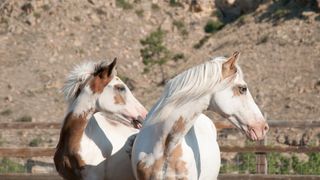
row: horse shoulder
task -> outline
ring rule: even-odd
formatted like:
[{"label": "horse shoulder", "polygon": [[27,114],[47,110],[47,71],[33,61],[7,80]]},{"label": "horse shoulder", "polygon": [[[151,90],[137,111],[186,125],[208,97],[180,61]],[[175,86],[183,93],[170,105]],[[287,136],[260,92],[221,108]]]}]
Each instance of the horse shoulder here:
[{"label": "horse shoulder", "polygon": [[[82,134],[77,133],[73,133],[71,132],[75,132],[69,128],[64,127],[61,132],[59,141],[56,150],[54,157],[54,160],[56,168],[59,173],[60,174],[67,179],[73,179],[80,176],[80,170],[85,167],[85,163],[81,157],[79,153],[80,143],[81,137],[82,139]],[[72,124],[75,122],[69,122]]]},{"label": "horse shoulder", "polygon": [[217,140],[217,135],[216,128],[212,120],[203,114],[201,114],[196,121],[194,127],[200,154],[202,155],[205,154],[205,156],[200,156],[200,162],[201,172],[199,175],[199,179],[217,179],[218,173],[219,175],[220,163],[220,153],[219,146],[216,140]]},{"label": "horse shoulder", "polygon": [[77,153],[73,153],[68,150],[67,149],[67,148],[60,143],[59,144],[55,153],[54,157],[54,161],[56,169],[60,175],[66,179],[79,179],[80,175],[80,170],[84,165],[83,161],[82,160]]},{"label": "horse shoulder", "polygon": [[211,140],[212,140],[212,136],[214,136],[214,140],[218,139],[217,138],[217,131],[215,126],[213,122],[210,118],[203,114],[201,114],[197,119],[194,125],[195,128],[197,129],[201,129],[201,132],[197,132],[199,133],[203,133],[209,135],[210,135]]}]

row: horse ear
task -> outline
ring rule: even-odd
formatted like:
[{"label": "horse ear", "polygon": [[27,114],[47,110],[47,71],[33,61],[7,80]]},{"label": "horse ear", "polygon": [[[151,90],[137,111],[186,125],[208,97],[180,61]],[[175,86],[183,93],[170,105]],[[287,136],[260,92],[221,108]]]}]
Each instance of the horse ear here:
[{"label": "horse ear", "polygon": [[112,75],[115,70],[117,62],[117,57],[115,57],[111,64],[108,65],[108,77],[109,75],[110,77],[111,73]]},{"label": "horse ear", "polygon": [[231,57],[229,57],[227,61],[223,63],[222,68],[222,74],[223,78],[230,77],[228,76],[232,75],[236,73],[236,67],[235,65],[238,60],[240,56],[240,52],[237,51],[233,53]]},{"label": "horse ear", "polygon": [[115,59],[108,65],[105,65],[105,62],[103,62],[99,65],[98,65],[94,74],[94,76],[98,76],[103,79],[103,78],[107,78],[111,76],[113,74],[115,74],[115,69],[117,61],[117,58],[113,58]]}]

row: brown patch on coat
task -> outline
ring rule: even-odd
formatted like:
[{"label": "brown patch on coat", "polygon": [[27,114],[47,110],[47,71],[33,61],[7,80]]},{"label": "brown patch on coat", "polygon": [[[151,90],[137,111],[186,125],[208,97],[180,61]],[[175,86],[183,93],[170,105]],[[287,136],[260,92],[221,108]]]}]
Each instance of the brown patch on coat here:
[{"label": "brown patch on coat", "polygon": [[114,102],[115,104],[119,104],[123,105],[127,103],[126,102],[125,100],[120,93],[117,92],[115,96],[114,97]]},{"label": "brown patch on coat", "polygon": [[101,94],[106,85],[108,85],[108,84],[113,78],[113,76],[109,76],[105,77],[106,76],[101,76],[97,75],[99,76],[94,76],[92,80],[90,82],[90,87],[94,94],[95,93]]},{"label": "brown patch on coat", "polygon": [[122,95],[122,91],[123,93],[126,89],[124,85],[120,84],[116,84],[115,86],[114,84],[114,90],[115,94],[114,98],[115,104],[126,104],[125,98]]},{"label": "brown patch on coat", "polygon": [[146,167],[146,162],[145,162],[142,160],[138,162],[137,167],[137,175],[139,180],[143,180],[158,179],[157,177],[157,173],[158,173],[162,170],[164,163],[164,158],[162,157],[156,160],[155,160],[154,164],[149,167]]},{"label": "brown patch on coat", "polygon": [[239,87],[238,86],[234,86],[232,89],[233,92],[233,96],[240,96],[241,95],[239,89]]},{"label": "brown patch on coat", "polygon": [[175,140],[175,135],[179,133],[183,133],[181,132],[185,131],[185,121],[181,115],[178,120],[175,122],[166,139],[164,145],[164,153],[166,154],[169,149],[168,150],[169,143]]},{"label": "brown patch on coat", "polygon": [[185,163],[182,159],[181,161],[182,153],[183,153],[182,150],[181,144],[180,144],[175,148],[174,148],[172,152],[169,154],[171,154],[169,160],[168,158],[169,171],[171,171],[175,172],[175,174],[183,175],[184,174],[185,176],[178,179],[184,180],[188,180],[187,173],[188,173],[188,169],[186,167],[186,161]]},{"label": "brown patch on coat", "polygon": [[66,116],[60,135],[59,141],[54,156],[54,161],[56,169],[63,178],[68,179],[81,179],[80,171],[84,168],[85,162],[81,158],[79,154],[78,154],[80,146],[80,141],[88,121],[86,119],[89,114],[94,112],[93,110],[89,110],[89,111],[79,116],[76,116],[71,112]]},{"label": "brown patch on coat", "polygon": [[[184,131],[185,131],[185,121],[181,116],[174,124],[170,132],[165,140],[163,144],[163,156],[155,161],[150,167],[146,167],[146,162],[145,164],[144,160],[140,160],[137,165],[137,174],[139,179],[141,180],[158,179],[157,174],[164,170],[164,171],[169,172],[167,171],[171,172],[168,174],[179,174],[180,177],[184,173],[186,176],[180,179],[184,180],[188,180],[187,175],[188,170],[187,170],[185,162],[181,160],[182,154],[183,154],[181,144],[179,144],[175,147],[172,149],[169,148],[169,144],[173,141],[175,141],[175,135]],[[166,179],[171,179],[171,178],[175,179],[175,177],[167,177],[167,173],[165,173],[163,178]],[[165,164],[169,165],[164,169]]]},{"label": "brown patch on coat", "polygon": [[94,94],[95,93],[102,93],[103,90],[106,85],[114,78],[114,74],[113,72],[115,68],[117,62],[117,58],[114,58],[113,62],[107,66],[103,66],[103,64],[101,64],[98,66],[97,66],[95,71],[93,74],[93,78],[90,83],[90,87]]},{"label": "brown patch on coat", "polygon": [[163,175],[164,175],[163,179],[176,179],[176,177],[168,176],[168,174],[176,174],[180,176],[185,175],[184,177],[180,177],[179,179],[184,180],[188,180],[188,170],[186,166],[186,161],[185,163],[182,159],[181,161],[182,153],[182,149],[181,144],[179,144],[168,154],[156,160],[155,161],[151,166],[147,167],[146,168],[146,163],[142,160],[139,161],[137,165],[137,175],[139,180],[159,179],[157,175],[163,171],[164,169],[165,163],[168,165]]},{"label": "brown patch on coat", "polygon": [[185,131],[185,121],[181,115],[179,118],[175,123],[172,128],[171,132],[174,133],[180,133],[184,131]]}]

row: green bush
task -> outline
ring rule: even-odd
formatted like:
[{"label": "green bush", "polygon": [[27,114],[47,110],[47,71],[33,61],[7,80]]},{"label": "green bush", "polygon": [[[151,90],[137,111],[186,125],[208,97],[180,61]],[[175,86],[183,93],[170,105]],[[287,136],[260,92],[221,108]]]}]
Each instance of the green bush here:
[{"label": "green bush", "polygon": [[210,36],[207,35],[205,36],[201,39],[200,39],[198,43],[197,43],[193,46],[195,49],[199,49],[209,40]]},{"label": "green bush", "polygon": [[220,170],[219,173],[224,174],[226,174],[232,172],[237,172],[238,170],[238,166],[236,164],[232,163],[224,163],[226,164],[221,164]]},{"label": "green bush", "polygon": [[255,173],[256,167],[256,163],[255,154],[251,153],[243,153],[239,155],[240,166],[239,167],[239,171],[243,173],[245,172],[246,173],[251,173],[249,174]]},{"label": "green bush", "polygon": [[214,21],[213,20],[209,20],[206,24],[204,28],[204,31],[207,33],[214,33],[220,30],[224,27],[224,23],[218,20]]},{"label": "green bush", "polygon": [[143,64],[147,67],[145,67],[145,72],[148,72],[151,67],[157,64],[160,68],[162,77],[162,83],[164,83],[166,79],[166,75],[164,71],[163,66],[168,60],[170,57],[170,52],[164,44],[163,39],[165,36],[165,32],[158,28],[157,30],[153,32],[148,36],[144,39],[139,42],[143,45],[143,49],[140,50],[141,55],[143,60]]},{"label": "green bush", "polygon": [[128,2],[126,1],[128,0],[116,0],[116,6],[126,10],[134,8],[133,7],[133,5]]},{"label": "green bush", "polygon": [[152,3],[151,8],[151,9],[156,11],[160,10],[160,8],[158,4],[156,4]]},{"label": "green bush", "polygon": [[24,115],[26,116],[23,116],[17,119],[16,121],[21,122],[32,122],[32,117],[28,115]]},{"label": "green bush", "polygon": [[177,27],[178,30],[182,36],[186,37],[188,34],[187,28],[184,22],[180,20],[174,20],[172,24],[173,24],[173,26]]},{"label": "green bush", "polygon": [[[285,156],[280,153],[267,153],[268,170],[268,174],[292,174],[315,175],[320,175],[320,153],[312,153],[308,154],[309,160],[305,161],[299,160],[297,156],[294,154],[290,156]],[[246,173],[255,173],[256,164],[255,153],[240,153],[236,159],[229,163],[222,163],[220,173],[229,173],[233,172]]]},{"label": "green bush", "polygon": [[259,38],[258,39],[257,44],[256,42],[257,45],[266,43],[268,41],[269,37],[266,33],[265,35],[264,35]]},{"label": "green bush", "polygon": [[218,9],[216,9],[216,10],[212,12],[211,16],[214,17],[218,18],[219,19],[223,19],[223,13]]},{"label": "green bush", "polygon": [[41,144],[42,140],[39,138],[35,138],[33,139],[29,142],[29,146],[32,147],[37,147]]},{"label": "green bush", "polygon": [[2,146],[3,145],[5,141],[3,140],[1,134],[0,137],[0,146]]},{"label": "green bush", "polygon": [[186,58],[184,57],[186,56],[182,53],[178,53],[176,54],[171,58],[175,61],[179,61],[178,60]]},{"label": "green bush", "polygon": [[5,109],[7,110],[3,110],[0,114],[4,116],[8,116],[12,114],[13,113],[11,109]]},{"label": "green bush", "polygon": [[241,26],[245,24],[246,15],[242,15],[237,19],[237,23],[235,23],[239,26]]},{"label": "green bush", "polygon": [[139,9],[134,12],[138,15],[136,16],[143,17],[144,15],[144,10],[143,9]]},{"label": "green bush", "polygon": [[170,0],[169,2],[170,6],[175,7],[183,7],[183,4],[177,0]]},{"label": "green bush", "polygon": [[311,153],[307,156],[309,156],[309,160],[305,162],[298,161],[300,160],[295,156],[292,157],[292,167],[295,173],[296,172],[298,174],[302,174],[306,175],[309,174],[320,175],[320,153]]},{"label": "green bush", "polygon": [[25,172],[25,166],[22,165],[7,158],[4,158],[0,160],[0,173],[21,173]]},{"label": "green bush", "polygon": [[284,8],[279,8],[275,10],[273,14],[273,17],[276,18],[281,18],[289,14],[289,10]]},{"label": "green bush", "polygon": [[184,22],[180,20],[181,21],[177,20],[174,20],[173,23],[173,25],[177,27],[178,29],[182,29],[186,27],[185,26]]}]

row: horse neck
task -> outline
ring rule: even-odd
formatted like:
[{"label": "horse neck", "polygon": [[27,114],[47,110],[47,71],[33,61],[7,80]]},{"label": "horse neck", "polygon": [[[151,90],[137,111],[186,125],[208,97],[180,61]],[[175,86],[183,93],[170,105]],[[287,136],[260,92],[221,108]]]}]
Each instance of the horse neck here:
[{"label": "horse neck", "polygon": [[78,116],[91,110],[95,110],[96,108],[96,104],[97,96],[95,95],[84,92],[85,93],[80,94],[74,101],[74,102],[69,105],[69,113],[71,113]]},{"label": "horse neck", "polygon": [[[156,131],[160,133],[160,140],[164,145],[164,154],[170,153],[181,141],[184,137],[189,131],[192,127],[194,125],[195,121],[204,110],[208,108],[209,103],[210,99],[208,95],[200,98],[195,101],[189,102],[179,107],[168,107],[175,111],[169,114],[169,115],[159,119],[161,126],[161,131]],[[162,111],[166,111],[164,108]]]},{"label": "horse neck", "polygon": [[[86,125],[87,127],[88,121],[92,116],[96,110],[95,106],[95,102],[96,100],[94,96],[95,95],[91,95],[84,93],[85,94],[80,94],[78,98],[69,106],[69,111],[67,115],[64,120],[63,126],[61,132],[60,139],[64,139],[62,138],[68,139],[74,141],[80,141],[80,138],[84,132]],[[77,143],[79,142],[74,142]]]}]

